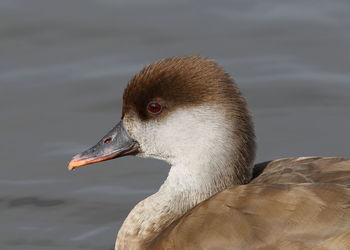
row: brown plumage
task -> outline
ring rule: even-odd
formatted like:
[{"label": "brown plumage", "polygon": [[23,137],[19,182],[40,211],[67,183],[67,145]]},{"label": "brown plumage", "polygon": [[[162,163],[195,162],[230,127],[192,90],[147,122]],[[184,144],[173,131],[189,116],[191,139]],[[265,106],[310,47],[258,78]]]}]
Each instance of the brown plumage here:
[{"label": "brown plumage", "polygon": [[[248,182],[251,178],[251,168],[246,166],[252,166],[255,155],[255,136],[250,114],[246,106],[246,102],[240,91],[232,78],[214,61],[198,56],[185,56],[164,59],[152,64],[148,65],[132,78],[124,92],[123,99],[123,107],[122,118],[127,114],[136,114],[141,120],[145,121],[155,119],[159,120],[163,119],[177,109],[194,106],[216,104],[222,108],[218,112],[225,110],[228,119],[236,121],[236,127],[233,133],[232,139],[237,145],[238,153],[232,158],[231,165],[236,167],[241,166],[236,172],[238,184],[243,184]],[[157,101],[163,106],[163,110],[161,114],[155,116],[149,113],[145,108],[150,101]]]},{"label": "brown plumage", "polygon": [[[350,159],[336,158],[306,157],[283,159],[258,164],[253,167],[255,152],[254,130],[245,100],[231,77],[216,62],[197,56],[188,56],[165,59],[147,66],[130,81],[124,93],[123,102],[122,121],[94,147],[74,157],[69,165],[70,169],[84,165],[129,154],[165,160],[172,165],[167,179],[158,192],[137,204],[125,220],[118,234],[116,242],[116,249],[205,249],[265,250],[278,249],[350,250]],[[154,101],[162,107],[161,112],[155,113],[149,112],[148,105]]]},{"label": "brown plumage", "polygon": [[264,171],[247,185],[239,185],[219,193],[195,207],[161,233],[148,249],[246,249],[267,250],[276,249],[297,250],[301,249],[334,250],[350,250],[350,159],[342,158],[331,158],[309,157],[307,158],[293,158],[277,160],[268,163]]}]

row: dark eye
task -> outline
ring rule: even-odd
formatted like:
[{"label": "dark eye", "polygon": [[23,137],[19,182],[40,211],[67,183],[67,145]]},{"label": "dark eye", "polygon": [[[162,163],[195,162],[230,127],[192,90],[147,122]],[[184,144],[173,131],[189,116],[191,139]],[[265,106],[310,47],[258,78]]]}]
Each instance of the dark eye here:
[{"label": "dark eye", "polygon": [[154,102],[150,102],[147,107],[147,109],[150,113],[155,114],[157,114],[161,112],[162,108],[162,106],[158,103]]}]

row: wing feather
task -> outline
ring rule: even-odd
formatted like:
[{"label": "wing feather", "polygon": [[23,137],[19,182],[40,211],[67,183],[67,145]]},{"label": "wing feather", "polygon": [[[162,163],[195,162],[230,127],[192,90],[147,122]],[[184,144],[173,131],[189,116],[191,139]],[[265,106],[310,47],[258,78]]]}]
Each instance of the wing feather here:
[{"label": "wing feather", "polygon": [[273,249],[332,249],[341,250],[350,249],[350,160],[342,158],[293,158],[274,161],[268,163],[260,175],[247,185],[240,185],[223,191],[196,206],[181,218],[170,225],[165,231],[160,234],[150,247],[152,249],[254,249],[262,250]]}]

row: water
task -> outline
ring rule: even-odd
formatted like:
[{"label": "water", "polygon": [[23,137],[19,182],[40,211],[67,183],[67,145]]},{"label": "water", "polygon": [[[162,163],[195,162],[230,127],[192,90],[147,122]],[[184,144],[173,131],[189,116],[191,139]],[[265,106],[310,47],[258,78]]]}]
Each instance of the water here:
[{"label": "water", "polygon": [[136,202],[156,191],[167,175],[168,166],[162,162],[128,157],[87,167],[74,172],[67,172],[66,164],[72,155],[92,145],[120,119],[122,92],[129,78],[143,66],[161,58],[177,55],[200,54],[215,59],[233,75],[247,98],[255,120],[258,143],[257,161],[293,156],[321,155],[326,156],[349,156],[350,92],[350,15],[350,4],[348,0],[266,1],[160,1],[64,0],[58,1],[36,0],[1,0],[0,5],[0,134],[1,141],[0,212],[0,249],[5,250],[44,250],[112,249],[115,236],[120,224]]}]

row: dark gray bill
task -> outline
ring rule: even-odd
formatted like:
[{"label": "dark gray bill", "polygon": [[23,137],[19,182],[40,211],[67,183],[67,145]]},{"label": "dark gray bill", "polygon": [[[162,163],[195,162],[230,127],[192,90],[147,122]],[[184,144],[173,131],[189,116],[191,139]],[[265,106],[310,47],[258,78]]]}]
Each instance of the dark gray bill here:
[{"label": "dark gray bill", "polygon": [[94,146],[87,150],[79,154],[75,155],[69,163],[68,168],[70,170],[86,165],[94,163],[108,160],[127,155],[134,154],[138,153],[138,143],[130,137],[124,128],[122,120],[115,127]]}]

